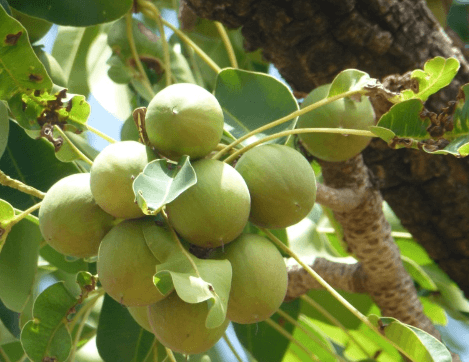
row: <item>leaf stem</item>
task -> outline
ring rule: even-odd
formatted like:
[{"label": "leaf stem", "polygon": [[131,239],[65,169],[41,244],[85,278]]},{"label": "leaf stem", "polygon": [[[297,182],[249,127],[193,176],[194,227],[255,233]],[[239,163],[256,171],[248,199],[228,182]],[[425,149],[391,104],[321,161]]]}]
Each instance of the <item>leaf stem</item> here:
[{"label": "leaf stem", "polygon": [[214,23],[220,35],[222,42],[223,42],[229,57],[231,65],[234,68],[238,68],[238,65],[235,53],[233,47],[226,30],[224,26],[220,23],[220,22],[216,21]]},{"label": "leaf stem", "polygon": [[91,303],[91,300],[86,306],[82,307],[87,309],[83,316],[82,320],[81,320],[76,333],[71,352],[68,359],[70,362],[74,362],[79,340],[87,320],[93,309],[94,304],[96,303],[97,299],[94,299]]},{"label": "leaf stem", "polygon": [[144,86],[152,97],[155,95],[150,82],[141,62],[135,43],[133,35],[133,20],[131,12],[129,12],[125,15],[126,19],[126,33],[129,44],[131,51],[133,59],[134,58],[136,65]]},{"label": "leaf stem", "polygon": [[[354,337],[345,326],[324,308],[318,303],[313,299],[306,295],[302,295],[301,298],[302,300],[311,306],[316,309],[324,316],[333,324],[340,328],[357,346],[368,358],[372,358],[372,357],[361,344]],[[307,324],[305,316],[303,317],[303,321]]]},{"label": "leaf stem", "polygon": [[306,329],[303,325],[293,318],[287,313],[280,309],[278,309],[276,313],[277,313],[283,318],[293,325],[298,328],[302,331],[313,341],[326,352],[332,356],[333,358],[338,359],[341,361],[346,362],[344,358],[343,358],[339,355],[331,351],[324,342],[323,342],[316,336]]},{"label": "leaf stem", "polygon": [[11,361],[6,353],[0,345],[0,354],[1,356],[4,360],[4,362],[11,362]]},{"label": "leaf stem", "polygon": [[239,362],[243,362],[242,358],[240,356],[237,352],[233,345],[229,339],[226,333],[226,331],[223,335],[223,338],[234,355]]},{"label": "leaf stem", "polygon": [[80,158],[84,161],[90,165],[94,164],[93,163],[90,159],[79,150],[68,137],[62,129],[56,125],[54,127],[61,135],[64,139],[66,141],[70,144],[70,146],[79,157]]},{"label": "leaf stem", "polygon": [[320,362],[318,358],[316,357],[312,351],[311,351],[288,332],[282,327],[275,322],[270,318],[269,318],[264,321],[268,324],[278,332],[288,339],[288,340],[296,345],[301,349],[309,356],[311,360],[315,361]]},{"label": "leaf stem", "polygon": [[237,145],[252,136],[274,127],[289,121],[295,118],[308,112],[335,101],[339,99],[359,94],[366,92],[362,90],[354,90],[346,92],[340,94],[329,98],[323,99],[304,108],[293,112],[288,115],[270,123],[254,130],[241,137],[237,140],[233,142],[229,145],[225,147],[225,149],[217,153],[212,159],[218,159],[224,154]]},{"label": "leaf stem", "polygon": [[274,243],[276,245],[286,253],[292,257],[303,267],[305,271],[315,279],[322,286],[337,300],[345,307],[363,323],[367,326],[382,338],[383,338],[395,348],[410,360],[414,361],[403,349],[392,341],[383,336],[375,326],[369,321],[367,317],[362,314],[333,288],[318,274],[305,263],[300,259],[298,255],[285,245],[274,235],[267,229],[259,227]]},{"label": "leaf stem", "polygon": [[166,347],[165,348],[167,355],[169,358],[171,362],[177,362],[172,350]]},{"label": "leaf stem", "polygon": [[195,272],[197,276],[197,277],[201,278],[200,274],[197,267],[189,253],[187,251],[182,244],[177,235],[175,231],[170,223],[166,213],[165,210],[161,210],[161,213],[167,224],[170,230],[172,236],[176,243],[179,247],[184,255],[186,256]]},{"label": "leaf stem", "polygon": [[99,289],[97,292],[98,294],[91,299],[87,301],[88,302],[84,305],[82,307],[75,315],[69,325],[70,330],[73,330],[77,322],[86,311],[87,313],[87,309],[90,305],[90,308],[96,303],[98,299],[104,295],[105,293],[103,289]]},{"label": "leaf stem", "polygon": [[118,142],[112,138],[104,133],[95,128],[90,125],[86,124],[86,126],[88,130],[102,138],[112,144]]},{"label": "leaf stem", "polygon": [[9,225],[11,227],[19,222],[33,212],[40,208],[42,202],[39,202],[26,210],[17,215],[12,219],[10,220]]},{"label": "leaf stem", "polygon": [[289,135],[307,133],[328,133],[341,134],[362,136],[371,137],[377,137],[373,133],[369,131],[352,129],[336,128],[304,128],[300,129],[296,129],[284,131],[267,136],[257,141],[252,143],[237,151],[231,154],[224,162],[229,163],[236,159],[239,155],[244,153],[258,145],[266,142],[273,139],[278,138]]},{"label": "leaf stem", "polygon": [[153,342],[148,351],[146,355],[142,361],[147,361],[153,352],[154,347],[155,348],[157,340],[156,337],[155,337]]},{"label": "leaf stem", "polygon": [[18,190],[22,192],[36,197],[40,199],[42,199],[45,197],[45,193],[21,182],[21,181],[13,179],[8,176],[3,172],[0,169],[0,183],[1,185],[10,187]]}]

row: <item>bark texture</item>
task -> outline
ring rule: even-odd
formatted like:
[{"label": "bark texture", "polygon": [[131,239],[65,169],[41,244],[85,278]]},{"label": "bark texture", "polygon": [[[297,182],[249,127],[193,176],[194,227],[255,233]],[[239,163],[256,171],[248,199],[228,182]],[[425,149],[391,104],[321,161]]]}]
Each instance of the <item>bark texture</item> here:
[{"label": "bark texture", "polygon": [[[451,85],[431,98],[427,104],[430,109],[437,110],[446,105],[447,101],[455,98],[460,85],[469,82],[469,66],[461,52],[444,32],[426,6],[423,0],[187,0],[187,4],[201,17],[219,21],[232,28],[242,26],[246,50],[251,51],[261,47],[266,59],[272,62],[295,91],[308,92],[320,85],[331,81],[342,69],[355,68],[368,72],[371,76],[379,79],[394,73],[402,74],[410,70],[421,68],[426,60],[435,56],[456,57],[461,63],[461,69]],[[382,194],[404,225],[423,246],[440,266],[460,287],[469,298],[469,221],[469,159],[458,160],[448,156],[430,156],[415,150],[391,150],[380,140],[373,142],[364,153],[364,159],[380,181]]]}]

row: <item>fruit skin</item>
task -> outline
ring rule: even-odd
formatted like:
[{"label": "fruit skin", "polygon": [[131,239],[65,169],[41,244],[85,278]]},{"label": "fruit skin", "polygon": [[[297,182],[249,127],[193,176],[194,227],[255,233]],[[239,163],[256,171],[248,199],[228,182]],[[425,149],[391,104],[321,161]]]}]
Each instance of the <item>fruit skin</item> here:
[{"label": "fruit skin", "polygon": [[[143,232],[143,228],[154,224],[153,220],[145,218],[137,220],[126,220],[111,229],[102,241],[99,250],[97,266],[99,278],[104,290],[114,299],[125,306],[143,306],[152,304],[166,297],[160,293],[153,283],[153,276],[156,272],[156,265],[160,263],[151,252],[146,243]],[[170,238],[169,232],[162,231],[161,236]]]},{"label": "fruit skin", "polygon": [[150,332],[153,333],[151,329],[150,323],[148,317],[148,311],[150,307],[151,309],[151,305],[147,305],[149,306],[139,306],[129,307],[127,308],[129,312],[133,318],[141,327]]},{"label": "fruit skin", "polygon": [[149,323],[153,332],[161,343],[166,347],[176,352],[187,354],[195,354],[204,352],[211,348],[223,335],[229,324],[228,318],[218,327],[211,329],[205,328],[205,322],[208,312],[208,307],[206,302],[195,304],[190,304],[182,301],[176,293],[173,293],[166,298],[150,307],[150,318]]},{"label": "fruit skin", "polygon": [[220,255],[220,259],[226,259],[230,261],[233,274],[227,312],[227,318],[236,323],[245,324],[257,323],[268,318],[276,312],[282,303],[286,294],[288,281],[288,274],[284,260],[277,248],[267,238],[254,234],[243,234],[225,248],[225,253]]},{"label": "fruit skin", "polygon": [[170,222],[178,233],[189,242],[201,247],[214,248],[227,244],[240,235],[248,221],[250,206],[250,199],[248,187],[242,177],[233,167],[217,160],[203,159],[192,164],[197,176],[197,184],[193,186],[180,195],[172,202],[166,205],[166,209]]},{"label": "fruit skin", "polygon": [[298,151],[283,145],[269,144],[256,147],[246,152],[239,160],[236,165],[236,169],[242,176],[248,186],[251,197],[251,204],[250,221],[256,225],[272,229],[283,228],[296,224],[309,214],[313,207],[316,197],[316,183],[314,171],[306,159]]},{"label": "fruit skin", "polygon": [[92,192],[98,205],[110,214],[117,218],[130,219],[143,217],[144,214],[135,202],[135,196],[132,189],[133,179],[141,173],[148,162],[147,150],[145,146],[135,141],[124,141],[115,143],[108,146],[96,157],[90,171],[91,176],[90,183]]},{"label": "fruit skin", "polygon": [[[297,128],[340,128],[364,130],[368,130],[368,127],[375,125],[375,116],[373,108],[368,98],[363,96],[360,103],[349,99],[340,99],[309,112],[299,117],[297,124]],[[344,161],[359,154],[371,141],[371,137],[367,137],[350,135],[346,136],[339,134],[315,133],[299,134],[299,138],[306,149],[314,156],[325,161],[334,162]],[[302,109],[309,105],[321,100],[327,96],[330,88],[330,84],[321,86],[312,91],[304,100],[301,106]]]},{"label": "fruit skin", "polygon": [[221,139],[223,131],[224,121],[223,111],[215,97],[202,87],[188,83],[179,83],[167,87],[158,93],[151,101],[147,109],[145,124],[147,135],[150,142],[157,150],[170,159],[177,160],[183,155],[188,155],[193,159],[201,158],[207,155],[217,146]]},{"label": "fruit skin", "polygon": [[92,195],[89,185],[90,175],[86,173],[69,175],[60,180],[50,188],[43,200],[39,212],[39,227],[44,238],[52,248],[65,255],[81,258],[96,256],[101,240],[112,227],[114,218],[102,210],[96,203]]},{"label": "fruit skin", "polygon": [[30,16],[17,10],[11,7],[12,16],[21,23],[26,30],[31,44],[35,43],[44,37],[49,31],[53,24],[43,19]]}]

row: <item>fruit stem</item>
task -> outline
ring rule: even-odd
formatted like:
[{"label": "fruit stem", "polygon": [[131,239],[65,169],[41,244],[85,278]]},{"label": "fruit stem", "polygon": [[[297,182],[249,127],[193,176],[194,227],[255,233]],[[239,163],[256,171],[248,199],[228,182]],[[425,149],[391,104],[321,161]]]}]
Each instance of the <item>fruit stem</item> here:
[{"label": "fruit stem", "polygon": [[317,310],[333,324],[340,328],[357,346],[368,358],[373,358],[366,350],[354,337],[345,326],[324,308],[318,303],[313,299],[306,295],[302,295],[300,298],[305,302]]},{"label": "fruit stem", "polygon": [[162,42],[164,57],[165,76],[166,82],[166,86],[171,85],[172,81],[171,63],[170,59],[169,46],[165,36],[164,26],[163,26],[161,14],[157,7],[152,3],[146,1],[146,7],[147,11],[151,13],[155,21],[156,21]]},{"label": "fruit stem", "polygon": [[125,15],[126,21],[126,32],[133,59],[134,59],[139,73],[141,77],[144,86],[152,97],[156,94],[155,93],[152,88],[150,82],[141,62],[138,53],[133,35],[133,29],[132,24],[133,20],[131,11]]},{"label": "fruit stem", "polygon": [[88,130],[102,138],[112,144],[118,142],[112,138],[104,133],[93,127],[87,124],[86,127],[87,125]]},{"label": "fruit stem", "polygon": [[379,330],[359,311],[333,288],[318,274],[310,267],[299,258],[299,256],[284,244],[274,235],[267,229],[259,227],[274,243],[276,245],[286,253],[295,259],[304,269],[307,273],[317,280],[319,284],[325,288],[328,292],[362,322],[382,338],[383,338],[406,357],[410,360],[417,362],[410,357],[402,348],[381,334]]},{"label": "fruit stem", "polygon": [[168,218],[166,213],[165,210],[161,210],[161,213],[167,225],[170,230],[172,236],[176,243],[179,247],[184,255],[186,256],[195,272],[197,276],[197,277],[201,278],[201,276],[199,272],[197,267],[188,251],[185,249],[178,237],[175,231],[171,225]]},{"label": "fruit stem", "polygon": [[90,165],[91,165],[94,163],[79,150],[72,142],[61,128],[56,125],[54,125],[54,128],[60,133],[64,140],[68,142],[70,146],[77,155],[84,161]]},{"label": "fruit stem", "polygon": [[40,208],[42,202],[39,202],[26,210],[17,215],[12,219],[10,221],[8,224],[9,227],[12,227],[30,214]]},{"label": "fruit stem", "polygon": [[361,90],[356,90],[345,92],[335,96],[323,99],[304,108],[293,112],[288,115],[270,123],[254,130],[241,137],[237,140],[233,142],[229,145],[223,150],[217,153],[212,159],[218,159],[224,154],[238,144],[254,135],[284,123],[293,119],[308,112],[335,101],[344,98],[358,94],[363,94],[367,91]]},{"label": "fruit stem", "polygon": [[214,23],[220,35],[222,42],[223,42],[227,52],[232,67],[234,68],[238,68],[238,65],[235,53],[232,44],[224,27],[220,22],[216,21]]},{"label": "fruit stem", "polygon": [[[373,137],[377,137],[373,133],[369,131],[352,129],[336,128],[304,128],[300,129],[296,129],[284,131],[267,136],[257,141],[250,144],[235,152],[226,159],[225,158],[224,162],[229,163],[236,159],[239,155],[244,153],[258,145],[266,142],[273,139],[295,134],[310,133],[329,133],[342,134],[362,136]],[[212,159],[218,159],[217,155],[221,153],[225,153],[225,149],[229,147],[228,145],[226,148],[215,155]]]},{"label": "fruit stem", "polygon": [[316,357],[312,351],[311,351],[294,337],[282,327],[271,319],[272,318],[269,318],[264,321],[268,324],[278,332],[285,337],[290,341],[295,344],[309,356],[311,360],[319,362],[321,361]]},{"label": "fruit stem", "polygon": [[19,180],[13,179],[8,176],[3,172],[0,169],[0,183],[1,185],[10,187],[18,190],[22,192],[36,197],[40,199],[42,199],[45,197],[45,193],[30,186],[25,184]]},{"label": "fruit stem", "polygon": [[167,355],[171,362],[177,362],[177,361],[174,355],[172,350],[166,347],[165,348]]},{"label": "fruit stem", "polygon": [[242,358],[240,356],[229,339],[226,333],[226,331],[223,335],[223,338],[234,355],[239,362],[243,362]]},{"label": "fruit stem", "polygon": [[298,328],[305,333],[308,337],[310,339],[316,343],[327,353],[331,355],[334,359],[338,359],[343,362],[347,361],[339,355],[331,351],[324,342],[319,339],[321,338],[319,338],[313,334],[304,326],[296,320],[293,318],[287,313],[280,309],[278,309],[276,313],[277,313],[284,319]]}]

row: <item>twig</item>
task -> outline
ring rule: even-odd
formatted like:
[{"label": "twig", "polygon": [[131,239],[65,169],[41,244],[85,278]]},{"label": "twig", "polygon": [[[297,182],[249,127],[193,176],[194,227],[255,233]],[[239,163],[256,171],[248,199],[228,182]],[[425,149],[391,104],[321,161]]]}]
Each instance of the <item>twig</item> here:
[{"label": "twig", "polygon": [[110,143],[116,143],[117,141],[112,138],[104,133],[95,128],[88,124],[86,126],[88,130],[92,132]]},{"label": "twig", "polygon": [[1,185],[10,187],[18,190],[22,192],[36,197],[42,199],[45,197],[45,193],[21,182],[21,181],[13,179],[8,176],[0,170],[0,183]]},{"label": "twig", "polygon": [[236,358],[239,362],[243,362],[241,357],[239,355],[231,342],[228,337],[226,333],[226,331],[223,336],[223,338],[232,352],[235,356]]},{"label": "twig", "polygon": [[55,129],[60,133],[64,140],[64,141],[68,142],[70,146],[79,157],[80,158],[84,161],[90,165],[94,164],[93,163],[90,159],[79,150],[68,137],[63,130],[59,127],[55,125]]},{"label": "twig", "polygon": [[238,65],[235,53],[232,45],[228,35],[224,27],[220,22],[216,21],[215,20],[215,25],[218,31],[226,49],[230,60],[231,66],[234,68],[238,68]]}]

